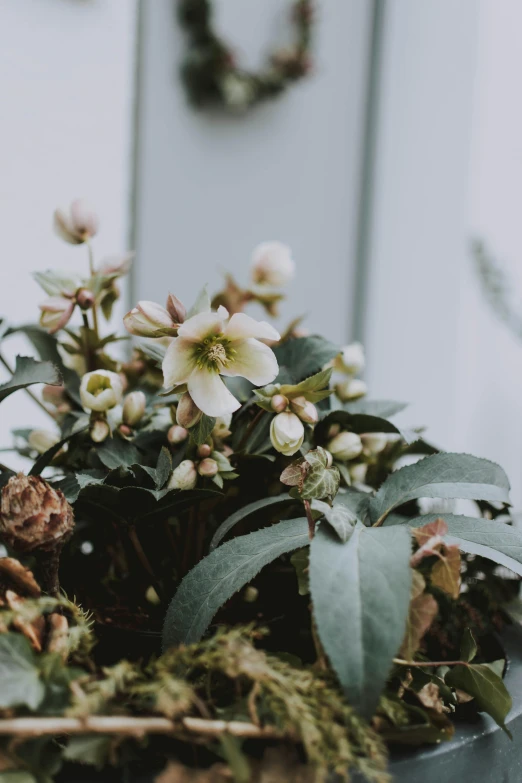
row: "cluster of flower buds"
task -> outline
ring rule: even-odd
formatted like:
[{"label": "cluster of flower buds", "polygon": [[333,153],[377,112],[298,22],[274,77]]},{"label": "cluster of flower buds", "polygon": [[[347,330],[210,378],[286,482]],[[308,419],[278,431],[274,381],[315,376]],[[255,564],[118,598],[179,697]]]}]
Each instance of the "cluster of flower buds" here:
[{"label": "cluster of flower buds", "polygon": [[230,455],[232,450],[216,451],[212,438],[208,443],[201,444],[197,449],[193,459],[185,459],[175,468],[169,482],[169,489],[189,490],[195,488],[198,482],[198,478],[209,479],[222,489],[225,480],[230,480],[237,477],[225,451]]},{"label": "cluster of flower buds", "polygon": [[365,359],[363,347],[360,343],[354,342],[344,347],[334,361],[333,366],[335,370],[348,377],[343,380],[338,382],[335,387],[336,394],[341,401],[346,402],[354,401],[366,395],[367,391],[367,386],[365,382],[355,376],[361,373],[365,365]]},{"label": "cluster of flower buds", "polygon": [[301,394],[298,386],[283,386],[276,384],[265,387],[258,395],[258,404],[266,410],[276,414],[271,422],[270,436],[273,447],[285,456],[292,456],[301,448],[305,437],[305,424],[313,426],[317,423],[319,418],[316,406],[308,399],[306,391]]}]

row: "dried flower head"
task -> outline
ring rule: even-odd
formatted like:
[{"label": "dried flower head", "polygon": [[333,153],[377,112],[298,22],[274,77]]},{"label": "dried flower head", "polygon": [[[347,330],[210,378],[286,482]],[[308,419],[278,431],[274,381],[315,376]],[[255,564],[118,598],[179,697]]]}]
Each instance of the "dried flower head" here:
[{"label": "dried flower head", "polygon": [[0,504],[0,535],[5,544],[17,551],[26,552],[38,549],[49,550],[64,542],[70,535],[74,526],[73,511],[62,492],[53,488],[39,476],[26,476],[20,473],[10,479],[3,489]]}]

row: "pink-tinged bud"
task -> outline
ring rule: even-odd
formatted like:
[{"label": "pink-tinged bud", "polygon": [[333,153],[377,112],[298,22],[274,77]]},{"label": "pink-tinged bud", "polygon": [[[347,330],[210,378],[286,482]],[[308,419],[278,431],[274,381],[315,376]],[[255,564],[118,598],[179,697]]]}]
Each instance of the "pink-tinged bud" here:
[{"label": "pink-tinged bud", "polygon": [[58,443],[60,439],[57,434],[47,430],[37,429],[31,432],[28,439],[29,446],[40,454],[43,454]]},{"label": "pink-tinged bud", "polygon": [[90,309],[93,305],[95,301],[94,293],[87,289],[83,288],[78,291],[76,296],[76,300],[81,309],[85,311]]},{"label": "pink-tinged bud", "polygon": [[66,394],[64,386],[57,386],[45,385],[42,390],[42,398],[45,403],[52,405],[56,407],[60,405],[66,401]]},{"label": "pink-tinged bud", "polygon": [[197,473],[195,465],[192,460],[184,460],[175,468],[168,484],[168,488],[171,489],[190,490],[196,487],[197,481]]},{"label": "pink-tinged bud", "polygon": [[176,412],[176,420],[179,425],[188,429],[198,423],[202,416],[202,412],[196,405],[187,391],[182,396],[178,404]]},{"label": "pink-tinged bud", "polygon": [[314,404],[305,399],[306,398],[301,396],[291,400],[290,405],[291,410],[298,415],[303,422],[311,424],[315,424],[318,422],[319,418],[317,410]]},{"label": "pink-tinged bud", "polygon": [[177,445],[185,441],[188,437],[189,433],[187,429],[181,426],[177,425],[173,425],[169,430],[167,436],[168,443],[172,445]]},{"label": "pink-tinged bud", "polygon": [[150,301],[140,301],[135,308],[125,315],[123,320],[126,328],[131,334],[142,337],[155,338],[166,336],[174,336],[177,330],[177,326],[166,309],[162,307],[158,304]]},{"label": "pink-tinged bud", "polygon": [[132,428],[128,425],[123,423],[118,428],[120,433],[126,438],[131,436],[133,431],[132,432]]},{"label": "pink-tinged bud", "polygon": [[126,274],[129,272],[134,254],[133,252],[126,253],[105,258],[102,262],[98,270],[98,274],[102,276],[110,276],[114,275],[121,276]]},{"label": "pink-tinged bud", "polygon": [[54,215],[54,227],[57,234],[63,239],[69,243],[74,244],[81,244],[97,234],[98,228],[98,217],[83,199],[77,199],[71,203],[69,211],[60,209],[56,209]]},{"label": "pink-tinged bud", "polygon": [[335,391],[339,399],[344,402],[353,401],[366,395],[367,391],[367,386],[365,382],[359,379],[351,379],[337,384],[335,385]]},{"label": "pink-tinged bud", "polygon": [[39,305],[41,311],[40,324],[45,329],[52,335],[67,325],[73,313],[75,305],[75,300],[57,296],[49,298]]},{"label": "pink-tinged bud", "polygon": [[99,418],[91,420],[89,433],[92,440],[96,443],[100,443],[106,440],[106,439],[110,434],[110,428],[108,423],[106,419],[97,419]]},{"label": "pink-tinged bud", "polygon": [[123,405],[122,418],[123,422],[131,427],[136,426],[140,421],[145,413],[146,405],[146,399],[145,394],[141,391],[133,391],[125,397]]},{"label": "pink-tinged bud", "polygon": [[285,395],[277,394],[271,398],[271,406],[274,411],[278,413],[285,411],[288,406],[289,402]]},{"label": "pink-tinged bud", "polygon": [[202,460],[199,464],[198,469],[198,473],[203,477],[209,478],[213,477],[217,474],[219,470],[217,462],[214,459],[208,458]]},{"label": "pink-tinged bud", "polygon": [[358,434],[351,432],[343,431],[334,437],[327,445],[327,449],[335,459],[342,461],[348,461],[354,459],[360,455],[363,449],[361,439]]},{"label": "pink-tinged bud", "polygon": [[289,247],[279,242],[274,241],[272,242],[264,242],[257,246],[253,252],[252,259],[252,277],[255,284],[261,285],[265,285],[272,288],[279,288],[285,286],[293,278],[295,271],[295,263],[291,255],[291,251]]},{"label": "pink-tinged bud", "polygon": [[371,456],[377,455],[384,450],[388,442],[388,436],[384,433],[369,433],[361,435],[361,439],[363,446],[364,453]]},{"label": "pink-tinged bud", "polygon": [[209,457],[212,452],[212,447],[208,444],[203,444],[198,447],[198,456],[202,459]]},{"label": "pink-tinged bud", "polygon": [[181,324],[185,321],[186,315],[186,309],[182,302],[174,295],[170,292],[167,299],[166,308],[169,314],[175,323]]}]

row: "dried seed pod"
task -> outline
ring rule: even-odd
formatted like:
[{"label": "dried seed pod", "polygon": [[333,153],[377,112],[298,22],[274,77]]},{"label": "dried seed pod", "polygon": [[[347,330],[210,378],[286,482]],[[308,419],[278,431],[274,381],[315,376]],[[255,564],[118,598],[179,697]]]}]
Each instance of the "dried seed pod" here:
[{"label": "dried seed pod", "polygon": [[74,526],[73,511],[62,492],[53,488],[39,476],[26,476],[20,473],[10,479],[3,489],[0,504],[0,536],[5,543],[16,551],[25,552],[37,549],[44,550],[54,549],[58,543],[63,543],[70,535]]}]

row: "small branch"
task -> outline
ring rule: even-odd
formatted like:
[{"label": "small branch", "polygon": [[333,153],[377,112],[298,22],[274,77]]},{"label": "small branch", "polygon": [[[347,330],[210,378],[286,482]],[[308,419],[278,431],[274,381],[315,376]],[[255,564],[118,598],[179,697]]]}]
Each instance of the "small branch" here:
[{"label": "small branch", "polygon": [[408,661],[398,658],[394,658],[392,662],[398,665],[403,665],[409,667],[433,667],[437,668],[443,666],[454,666],[461,665],[466,667],[470,666],[469,662],[461,661],[444,661],[432,662]]},{"label": "small branch", "polygon": [[0,736],[33,737],[46,735],[101,734],[114,734],[141,737],[147,734],[171,734],[187,732],[205,737],[218,737],[225,733],[242,738],[258,738],[262,739],[281,738],[288,735],[272,727],[260,727],[250,723],[239,721],[208,720],[194,717],[186,717],[177,723],[166,718],[155,717],[91,716],[86,718],[38,717],[28,717],[0,720]]},{"label": "small branch", "polygon": [[[24,388],[24,390],[43,411],[55,421],[55,417],[52,413],[43,403],[29,388]],[[14,371],[10,365],[0,352],[0,362],[7,370],[13,377]]]},{"label": "small branch", "polygon": [[311,506],[309,500],[305,500],[303,501],[307,519],[308,523],[309,539],[312,540],[315,534],[315,522],[311,510]]},{"label": "small branch", "polygon": [[[88,240],[86,243],[88,252],[89,265],[89,269],[91,277],[94,277],[96,273],[94,265],[94,258],[91,244]],[[93,328],[97,339],[99,339],[98,319],[96,302],[94,302],[92,306]]]}]

